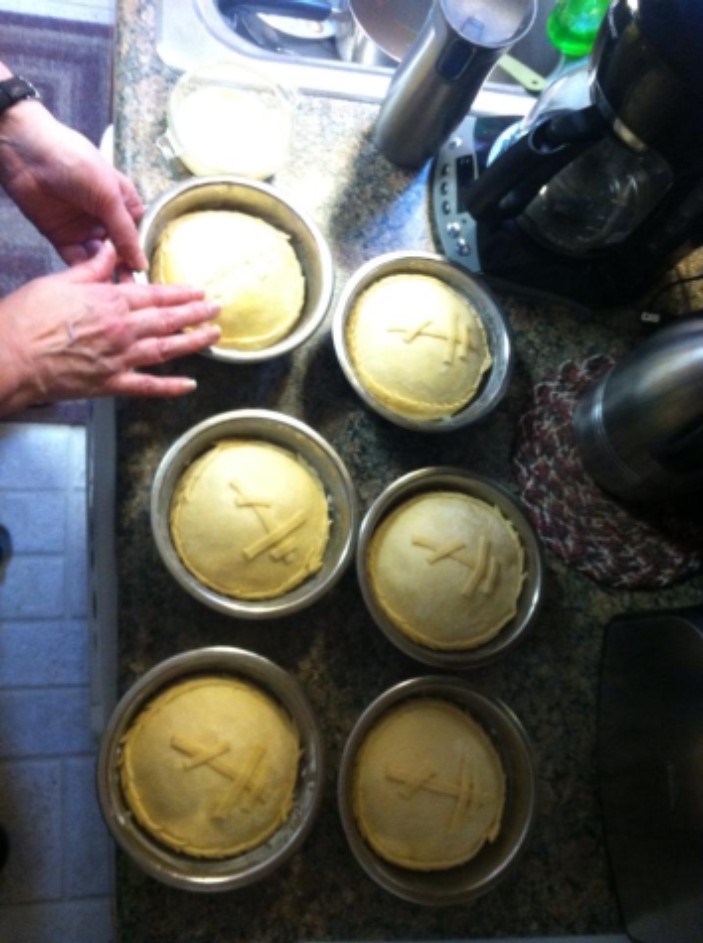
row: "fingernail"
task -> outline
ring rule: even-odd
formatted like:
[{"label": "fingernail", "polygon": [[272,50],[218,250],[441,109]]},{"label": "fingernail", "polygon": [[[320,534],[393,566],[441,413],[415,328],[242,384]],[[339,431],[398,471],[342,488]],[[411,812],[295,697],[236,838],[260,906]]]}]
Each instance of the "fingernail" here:
[{"label": "fingernail", "polygon": [[208,312],[211,316],[215,316],[219,313],[221,309],[221,305],[215,302],[207,302],[207,308]]},{"label": "fingernail", "polygon": [[186,392],[192,392],[196,390],[198,385],[196,380],[191,378],[183,378],[184,382],[184,386],[186,387]]}]

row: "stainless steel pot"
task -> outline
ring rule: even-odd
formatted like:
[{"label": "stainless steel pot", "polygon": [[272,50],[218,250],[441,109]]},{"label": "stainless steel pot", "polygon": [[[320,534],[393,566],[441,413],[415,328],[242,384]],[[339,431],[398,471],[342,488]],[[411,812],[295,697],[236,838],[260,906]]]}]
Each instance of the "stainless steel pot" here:
[{"label": "stainless steel pot", "polygon": [[388,0],[381,4],[376,0],[218,0],[222,13],[232,14],[252,11],[320,21],[331,19],[335,28],[335,42],[340,59],[370,67],[392,67],[402,59],[419,32],[432,5],[432,0]]},{"label": "stainless steel pot", "polygon": [[419,32],[432,6],[432,0],[389,0],[381,5],[375,0],[346,0],[335,14],[336,26],[336,43],[340,56],[345,60],[369,66],[389,67],[395,65],[402,60]]},{"label": "stainless steel pot", "polygon": [[637,501],[685,499],[693,493],[699,493],[703,483],[703,318],[698,311],[697,316],[683,319],[664,327],[630,352],[600,380],[587,390],[577,405],[573,419],[574,432],[586,469],[603,488],[624,500]]}]

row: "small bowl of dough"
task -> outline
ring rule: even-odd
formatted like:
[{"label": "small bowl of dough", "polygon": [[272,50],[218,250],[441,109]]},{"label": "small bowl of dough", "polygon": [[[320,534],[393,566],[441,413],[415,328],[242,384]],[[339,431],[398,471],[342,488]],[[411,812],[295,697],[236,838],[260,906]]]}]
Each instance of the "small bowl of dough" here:
[{"label": "small bowl of dough", "polygon": [[199,177],[173,186],[149,207],[140,225],[140,243],[149,263],[147,279],[154,284],[180,283],[202,288],[208,299],[218,302],[222,308],[215,321],[223,331],[218,344],[206,351],[212,358],[231,363],[254,363],[286,355],[309,339],[320,326],[330,306],[334,284],[332,258],[328,244],[312,219],[268,184],[231,176]]},{"label": "small bowl of dough", "polygon": [[508,387],[512,369],[512,343],[505,318],[489,291],[473,275],[439,255],[422,252],[393,252],[371,260],[357,270],[344,287],[333,317],[333,339],[338,361],[354,390],[369,407],[394,424],[424,432],[449,432],[481,420],[499,404]]},{"label": "small bowl of dough", "polygon": [[128,690],[115,708],[102,737],[97,767],[98,793],[102,814],[116,842],[143,870],[160,881],[185,890],[211,892],[236,889],[266,878],[301,847],[319,812],[323,788],[324,758],[320,728],[306,695],[294,677],[268,659],[243,649],[216,647],[184,652],[154,666]]},{"label": "small bowl of dough", "polygon": [[458,468],[436,467],[415,471],[396,480],[373,502],[361,524],[357,549],[357,573],[365,603],[376,624],[396,647],[422,663],[447,669],[462,670],[485,664],[507,653],[524,635],[538,613],[541,600],[544,568],[541,547],[532,527],[515,499],[498,484]]},{"label": "small bowl of dough", "polygon": [[475,691],[459,678],[426,676],[405,681],[388,690],[365,709],[352,730],[343,753],[338,781],[338,803],[343,827],[352,852],[363,870],[386,891],[413,903],[436,906],[466,903],[493,889],[513,869],[529,837],[534,819],[536,784],[532,748],[522,724],[504,703]]},{"label": "small bowl of dough", "polygon": [[261,70],[233,62],[206,63],[183,74],[174,87],[168,102],[166,135],[160,144],[167,157],[175,156],[195,175],[233,174],[261,180],[271,177],[285,162],[289,154],[296,97],[292,90],[275,81]]},{"label": "small bowl of dough", "polygon": [[152,484],[151,509],[152,532],[163,562],[180,585],[195,598],[219,612],[243,619],[267,619],[290,615],[314,603],[335,585],[353,558],[358,522],[357,501],[353,483],[339,456],[319,434],[300,421],[283,414],[261,410],[244,410],[216,415],[191,428],[170,447],[159,464]]}]

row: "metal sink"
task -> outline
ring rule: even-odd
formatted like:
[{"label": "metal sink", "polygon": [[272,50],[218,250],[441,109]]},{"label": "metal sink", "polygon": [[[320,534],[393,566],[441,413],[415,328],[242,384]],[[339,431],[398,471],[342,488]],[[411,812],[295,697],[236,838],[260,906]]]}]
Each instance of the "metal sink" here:
[{"label": "metal sink", "polygon": [[[207,62],[232,59],[260,65],[279,80],[305,92],[369,102],[381,102],[385,96],[393,72],[392,68],[368,67],[330,58],[287,51],[282,54],[254,43],[235,31],[222,15],[215,0],[157,0],[157,52],[162,61],[176,70],[185,71]],[[497,66],[484,85],[472,109],[476,114],[525,114],[534,98]],[[557,71],[562,59],[546,38],[545,22],[553,3],[548,0],[539,0],[537,19],[529,34],[512,49],[512,55],[545,77]]]}]

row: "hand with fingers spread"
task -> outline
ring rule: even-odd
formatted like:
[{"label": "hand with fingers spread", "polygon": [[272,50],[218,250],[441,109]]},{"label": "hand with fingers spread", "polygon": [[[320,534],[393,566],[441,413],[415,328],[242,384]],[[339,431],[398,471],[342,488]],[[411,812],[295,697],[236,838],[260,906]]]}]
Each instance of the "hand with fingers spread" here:
[{"label": "hand with fingers spread", "polygon": [[110,395],[173,397],[190,392],[195,386],[190,378],[143,373],[141,369],[197,352],[218,342],[219,328],[207,322],[217,315],[218,307],[204,300],[204,292],[186,287],[141,285],[129,280],[116,285],[111,279],[117,260],[115,247],[106,241],[94,257],[60,273],[37,278],[0,301],[0,416],[39,402]]},{"label": "hand with fingers spread", "polygon": [[203,291],[188,287],[139,285],[128,274],[116,285],[112,279],[116,271],[128,272],[147,268],[136,229],[145,209],[132,181],[114,168],[87,138],[56,120],[36,97],[36,90],[0,63],[0,185],[72,269],[34,280],[0,301],[0,417],[36,402],[110,395],[174,397],[190,392],[196,385],[189,378],[148,374],[141,369],[197,352],[218,342],[219,328],[207,323],[219,313],[217,307],[205,301]]}]

